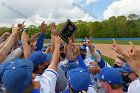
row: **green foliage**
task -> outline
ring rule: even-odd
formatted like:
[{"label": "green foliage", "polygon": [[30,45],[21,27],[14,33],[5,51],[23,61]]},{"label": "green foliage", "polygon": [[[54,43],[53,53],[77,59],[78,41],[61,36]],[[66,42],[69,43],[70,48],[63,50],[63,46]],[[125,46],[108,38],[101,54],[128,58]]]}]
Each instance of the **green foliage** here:
[{"label": "green foliage", "polygon": [[27,34],[30,36],[34,34],[35,33],[39,32],[39,27],[32,25],[31,25],[26,29],[28,29]]},{"label": "green foliage", "polygon": [[[122,38],[122,37],[126,38],[130,37],[133,38],[137,38],[139,37],[140,39],[140,20],[139,15],[133,14],[131,14],[127,17],[123,16],[119,16],[117,17],[113,16],[108,19],[102,21],[88,22],[80,20],[76,22],[73,23],[77,26],[77,30],[74,34],[76,38],[82,38],[91,36],[101,38]],[[40,31],[40,26],[37,26],[31,25],[27,28],[28,30],[28,34],[31,35],[34,33],[36,33]],[[0,27],[0,34],[1,36],[4,32],[8,31],[9,33],[11,30],[10,28],[4,27]],[[56,27],[58,33],[60,32],[63,27],[65,23],[65,22],[58,24]],[[50,30],[50,26],[49,24],[46,32],[46,38],[50,38],[51,34]]]},{"label": "green foliage", "polygon": [[12,28],[4,27],[0,27],[0,35],[4,34],[6,32],[10,32],[10,34],[12,30],[10,29]]}]

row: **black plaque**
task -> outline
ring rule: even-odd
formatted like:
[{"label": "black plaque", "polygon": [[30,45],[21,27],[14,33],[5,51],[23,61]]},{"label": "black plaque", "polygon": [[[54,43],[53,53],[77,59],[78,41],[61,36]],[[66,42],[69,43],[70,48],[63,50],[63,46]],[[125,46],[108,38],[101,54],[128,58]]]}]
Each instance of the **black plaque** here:
[{"label": "black plaque", "polygon": [[75,31],[77,30],[77,27],[68,19],[66,23],[63,28],[59,34],[59,35],[61,38],[62,39],[67,43],[69,42],[69,40],[74,32]]}]

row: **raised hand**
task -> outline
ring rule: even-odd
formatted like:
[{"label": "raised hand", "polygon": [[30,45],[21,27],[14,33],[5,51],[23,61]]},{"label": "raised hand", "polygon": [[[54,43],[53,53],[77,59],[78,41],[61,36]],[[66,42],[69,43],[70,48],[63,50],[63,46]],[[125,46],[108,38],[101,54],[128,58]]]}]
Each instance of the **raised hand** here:
[{"label": "raised hand", "polygon": [[89,41],[86,37],[86,45],[88,46],[89,50],[92,55],[94,54],[95,50],[92,45],[92,37],[90,35],[90,39]]},{"label": "raised hand", "polygon": [[124,52],[121,47],[117,44],[115,40],[113,38],[113,43],[111,48],[117,53],[122,54]]},{"label": "raised hand", "polygon": [[23,22],[18,24],[17,26],[19,30],[21,30],[25,27],[24,23],[26,22],[24,20]]},{"label": "raised hand", "polygon": [[46,32],[47,28],[47,23],[46,25],[44,20],[41,24],[41,32],[44,33]]},{"label": "raised hand", "polygon": [[50,29],[52,34],[56,34],[56,27],[54,21],[52,24],[51,22]]},{"label": "raised hand", "polygon": [[130,49],[128,51],[129,54],[133,59],[140,58],[140,50],[136,50],[136,48],[131,41],[130,43],[129,41],[130,47]]},{"label": "raised hand", "polygon": [[15,28],[14,24],[12,24],[12,33],[16,33],[22,30],[25,26],[24,24],[25,21],[22,22],[24,23],[19,23]]},{"label": "raised hand", "polygon": [[[112,48],[115,52],[120,54],[124,56],[130,66],[133,70],[134,72],[138,74],[139,69],[138,71],[138,65],[140,66],[139,64],[136,63],[139,63],[140,59],[139,61],[140,58],[138,57],[139,56],[137,53],[136,55],[136,50],[134,44],[133,46],[132,42],[129,42],[131,46],[129,50],[128,51],[124,51],[116,42],[114,39],[113,42]],[[139,58],[138,60],[134,59],[136,58]],[[140,54],[140,52],[138,53]],[[139,74],[140,76],[140,73]],[[137,56],[137,57],[136,57],[136,56]]]},{"label": "raised hand", "polygon": [[140,65],[140,50],[136,49],[136,48],[131,41],[130,43],[129,41],[130,47],[130,48],[127,53],[128,53],[129,57],[128,58],[129,61],[131,58],[131,62],[133,59],[133,65],[134,63],[137,67],[138,69]]},{"label": "raised hand", "polygon": [[87,39],[87,36],[86,39],[86,44],[88,47],[92,47],[92,37],[90,35],[90,40]]},{"label": "raised hand", "polygon": [[55,36],[54,43],[55,45],[60,44],[62,43],[62,39],[58,36]]}]

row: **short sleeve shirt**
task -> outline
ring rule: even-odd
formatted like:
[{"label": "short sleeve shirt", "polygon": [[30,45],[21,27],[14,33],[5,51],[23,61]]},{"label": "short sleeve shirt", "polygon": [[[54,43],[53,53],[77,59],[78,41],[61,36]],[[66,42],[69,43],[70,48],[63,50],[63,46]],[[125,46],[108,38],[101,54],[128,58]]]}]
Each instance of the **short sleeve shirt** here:
[{"label": "short sleeve shirt", "polygon": [[35,79],[35,81],[39,81],[41,85],[40,92],[41,93],[55,93],[55,89],[57,77],[58,75],[56,71],[50,69],[46,69],[42,75],[41,76],[37,76]]}]

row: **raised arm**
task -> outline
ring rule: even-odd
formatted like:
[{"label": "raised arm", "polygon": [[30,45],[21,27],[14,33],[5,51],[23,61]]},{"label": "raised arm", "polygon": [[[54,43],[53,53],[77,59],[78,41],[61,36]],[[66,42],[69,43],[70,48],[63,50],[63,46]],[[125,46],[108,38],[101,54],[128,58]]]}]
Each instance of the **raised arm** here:
[{"label": "raised arm", "polygon": [[131,45],[131,47],[128,51],[124,51],[116,42],[117,41],[113,40],[113,43],[111,48],[117,53],[118,53],[124,56],[124,57],[127,61],[129,65],[135,73],[137,73],[140,77],[140,70],[138,66],[140,66],[140,63],[139,65],[140,61],[140,55],[139,57],[140,53],[140,50],[136,50],[134,46],[135,45]]},{"label": "raised arm", "polygon": [[10,50],[11,49],[14,42],[15,37],[18,33],[19,28],[17,27],[13,27],[12,25],[12,33],[8,39],[8,40],[4,46],[0,49],[0,63],[6,58]]},{"label": "raised arm", "polygon": [[5,41],[0,44],[0,49],[5,45],[9,38],[8,37]]},{"label": "raised arm", "polygon": [[51,34],[51,44],[53,44],[54,40],[55,37],[57,33],[56,32],[56,27],[54,21],[53,24],[52,22],[50,26]]},{"label": "raised arm", "polygon": [[[137,67],[132,69],[136,69],[136,72],[139,77],[140,77],[140,49],[138,49],[134,46],[132,42],[129,42],[130,46],[131,45],[129,50],[127,52],[129,56],[127,59],[128,61],[132,61],[134,66],[136,66]],[[130,65],[131,65],[131,64],[130,63]],[[135,64],[136,65],[134,65],[134,64]]]},{"label": "raised arm", "polygon": [[59,36],[58,36],[56,37],[55,38],[55,45],[54,52],[53,53],[51,62],[48,68],[56,71],[57,69],[58,64],[60,55],[60,46],[62,41],[61,40]]},{"label": "raised arm", "polygon": [[93,48],[92,43],[92,39],[91,38],[93,37],[90,37],[90,40],[86,39],[86,44],[88,47],[91,55],[95,57],[95,61],[98,62],[101,60],[101,57],[99,53]]},{"label": "raised arm", "polygon": [[36,44],[36,51],[40,50],[44,47],[43,46],[45,35],[45,33],[47,29],[47,23],[46,25],[44,20],[41,25],[41,32]]},{"label": "raised arm", "polygon": [[31,53],[30,47],[28,43],[27,42],[27,35],[25,31],[23,31],[21,37],[22,44],[24,56],[25,59],[27,59]]},{"label": "raised arm", "polygon": [[74,61],[74,57],[71,44],[66,44],[65,46],[66,56],[67,60],[68,58],[68,61]]},{"label": "raised arm", "polygon": [[18,45],[19,35],[19,31],[20,31],[25,27],[24,23],[26,22],[24,20],[23,22],[18,24],[17,26],[19,29],[18,33],[15,37],[13,48],[15,50],[17,47],[18,49]]}]

